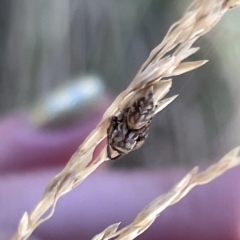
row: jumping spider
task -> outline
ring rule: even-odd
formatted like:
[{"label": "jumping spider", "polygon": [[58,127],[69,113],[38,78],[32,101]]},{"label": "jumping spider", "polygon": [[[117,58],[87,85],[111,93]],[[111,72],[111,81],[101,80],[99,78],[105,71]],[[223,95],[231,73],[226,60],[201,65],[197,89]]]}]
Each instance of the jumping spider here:
[{"label": "jumping spider", "polygon": [[132,105],[127,107],[118,115],[111,118],[110,125],[107,130],[107,144],[108,142],[107,150],[107,154],[108,158],[112,160],[120,157],[124,155],[133,150],[140,148],[143,144],[148,135],[150,123],[154,114],[155,106],[153,100],[153,90],[151,86],[147,91],[144,97],[137,99]]}]

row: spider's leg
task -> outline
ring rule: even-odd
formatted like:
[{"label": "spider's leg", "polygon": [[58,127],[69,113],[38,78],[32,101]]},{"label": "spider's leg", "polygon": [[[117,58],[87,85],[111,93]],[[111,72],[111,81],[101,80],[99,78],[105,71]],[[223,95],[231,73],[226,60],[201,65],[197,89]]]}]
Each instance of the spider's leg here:
[{"label": "spider's leg", "polygon": [[111,154],[111,148],[108,144],[107,149],[107,157],[111,160],[115,160],[119,158],[125,154],[118,152],[118,155],[116,157],[112,157]]},{"label": "spider's leg", "polygon": [[139,133],[139,137],[138,137],[137,141],[141,141],[145,140],[148,136],[149,132],[149,126],[145,126],[143,130]]},{"label": "spider's leg", "polygon": [[133,150],[135,150],[139,148],[143,145],[145,141],[148,136],[149,130],[149,126],[145,126],[143,130],[142,128],[142,131],[140,131],[139,135],[136,141],[136,143]]},{"label": "spider's leg", "polygon": [[119,154],[122,155],[124,155],[128,152],[126,151],[127,152],[122,151],[118,148],[117,148],[113,145],[110,147]]},{"label": "spider's leg", "polygon": [[121,153],[115,157],[112,157],[111,160],[115,160],[123,156],[124,154]]},{"label": "spider's leg", "polygon": [[142,146],[144,144],[145,140],[146,139],[142,140],[138,140],[135,145],[133,149],[131,150],[136,150]]},{"label": "spider's leg", "polygon": [[112,159],[111,154],[111,150],[109,144],[107,147],[107,156],[111,161]]}]

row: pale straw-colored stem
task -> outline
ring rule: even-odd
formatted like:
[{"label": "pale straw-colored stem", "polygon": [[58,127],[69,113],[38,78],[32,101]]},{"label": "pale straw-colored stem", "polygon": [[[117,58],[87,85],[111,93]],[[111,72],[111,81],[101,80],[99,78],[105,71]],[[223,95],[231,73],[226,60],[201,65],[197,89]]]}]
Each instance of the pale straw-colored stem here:
[{"label": "pale straw-colored stem", "polygon": [[160,214],[168,207],[174,204],[179,201],[193,188],[198,185],[202,185],[207,183],[213,180],[222,174],[226,171],[240,164],[240,145],[227,154],[218,162],[208,167],[205,171],[199,172],[197,167],[196,167],[186,175],[174,186],[167,192],[160,196],[155,199],[138,214],[132,223],[118,231],[117,230],[119,223],[111,225],[102,232],[95,236],[92,240],[106,240],[117,237],[116,239],[121,240],[134,239],[151,226],[151,225]]}]

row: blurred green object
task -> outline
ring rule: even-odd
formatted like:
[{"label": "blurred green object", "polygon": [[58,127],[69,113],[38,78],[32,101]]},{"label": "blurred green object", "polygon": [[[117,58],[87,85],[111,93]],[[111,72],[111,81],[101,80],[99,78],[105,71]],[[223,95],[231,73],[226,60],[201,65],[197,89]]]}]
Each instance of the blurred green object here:
[{"label": "blurred green object", "polygon": [[38,127],[49,126],[55,126],[65,122],[65,123],[82,116],[82,117],[88,112],[93,112],[97,110],[100,106],[103,101],[105,94],[104,84],[101,78],[96,75],[83,75],[78,78],[71,81],[60,86],[54,91],[45,98],[37,102],[37,103],[30,111],[30,119],[31,123]]}]

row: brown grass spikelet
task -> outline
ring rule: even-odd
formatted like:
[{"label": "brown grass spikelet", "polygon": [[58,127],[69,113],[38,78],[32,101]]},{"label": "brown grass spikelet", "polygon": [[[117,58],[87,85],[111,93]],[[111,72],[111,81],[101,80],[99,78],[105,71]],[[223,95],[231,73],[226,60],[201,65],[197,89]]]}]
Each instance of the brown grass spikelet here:
[{"label": "brown grass spikelet", "polygon": [[[106,145],[96,159],[92,161],[93,152],[98,144],[106,137],[111,118],[121,112],[130,102],[139,97],[146,87],[153,86],[153,100],[159,105],[155,110],[154,114],[159,112],[174,100],[176,96],[165,99],[163,99],[170,89],[172,83],[171,79],[166,79],[195,69],[206,63],[206,60],[202,60],[193,62],[182,62],[187,58],[197,52],[200,49],[192,46],[197,39],[211,30],[218,22],[227,10],[240,5],[240,0],[197,0],[192,3],[181,19],[172,25],[163,40],[151,53],[136,75],[131,84],[120,94],[106,111],[97,127],[90,134],[80,146],[64,168],[48,185],[42,198],[33,210],[29,213],[25,212],[19,224],[18,230],[11,240],[24,240],[28,238],[37,226],[51,217],[54,211],[57,200],[64,194],[70,191],[79,184],[103,162],[107,160]],[[191,189],[195,185],[204,183],[215,177],[217,173],[216,168],[207,171],[199,174],[196,169],[189,173],[173,190],[168,192],[163,199],[157,201],[165,201],[168,203],[162,203],[158,206],[168,206],[174,203]],[[122,236],[127,236],[118,239],[132,239],[138,233],[143,231],[153,222],[153,218],[146,218],[147,224],[142,224],[141,229],[135,228],[134,232],[130,231],[128,237],[121,229]],[[140,219],[142,215],[147,215],[150,209],[156,208],[159,213],[157,215],[161,212],[155,205],[151,205],[139,215],[134,222],[135,225]],[[118,225],[112,225],[106,232],[116,231]],[[225,161],[226,166],[221,169],[227,170],[229,166]],[[47,213],[45,212],[50,212],[46,217],[42,217]],[[100,237],[94,239],[109,239]],[[175,193],[177,189],[180,193]]]}]

